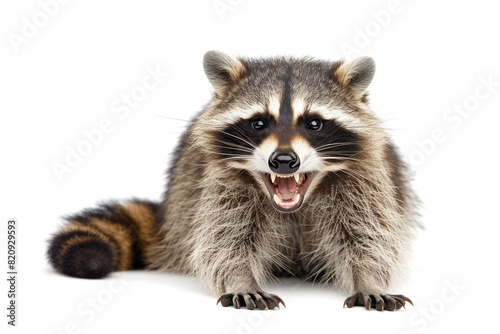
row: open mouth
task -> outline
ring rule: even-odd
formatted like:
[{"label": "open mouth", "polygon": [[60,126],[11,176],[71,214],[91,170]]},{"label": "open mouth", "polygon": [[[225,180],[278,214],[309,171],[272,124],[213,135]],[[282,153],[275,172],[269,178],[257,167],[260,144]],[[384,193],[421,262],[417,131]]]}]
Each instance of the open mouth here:
[{"label": "open mouth", "polygon": [[292,212],[298,209],[302,203],[306,192],[313,178],[313,173],[302,173],[286,174],[266,173],[261,175],[263,175],[264,181],[270,193],[272,203],[279,211],[286,212]]}]

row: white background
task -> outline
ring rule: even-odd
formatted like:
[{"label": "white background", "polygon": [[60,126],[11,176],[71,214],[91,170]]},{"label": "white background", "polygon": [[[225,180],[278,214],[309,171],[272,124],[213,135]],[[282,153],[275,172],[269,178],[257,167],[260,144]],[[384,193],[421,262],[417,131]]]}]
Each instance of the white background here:
[{"label": "white background", "polygon": [[[12,333],[130,333],[135,332],[272,333],[336,332],[437,333],[465,330],[492,331],[497,304],[498,234],[498,168],[500,68],[498,9],[494,9],[494,1],[400,1],[395,11],[381,24],[373,16],[392,8],[390,0],[364,1],[284,1],[240,0],[174,1],[74,0],[60,6],[45,23],[39,1],[3,0],[0,8],[1,52],[0,70],[1,217],[2,255],[5,251],[5,225],[9,216],[19,219],[19,270],[18,327]],[[159,116],[188,119],[200,110],[212,94],[202,69],[203,53],[212,49],[243,56],[306,55],[332,60],[367,55],[377,62],[377,73],[371,87],[371,105],[381,118],[415,171],[415,186],[424,203],[423,218],[426,230],[419,234],[406,285],[393,292],[410,296],[416,305],[400,312],[367,312],[363,308],[341,309],[345,295],[326,288],[291,280],[268,286],[268,290],[283,297],[288,307],[279,311],[261,312],[215,307],[215,298],[206,293],[197,279],[150,272],[125,272],[97,282],[59,276],[48,266],[45,256],[49,236],[59,228],[60,216],[109,198],[142,197],[157,200],[164,189],[164,174],[173,148],[186,123]],[[54,162],[65,163],[68,147],[75,149],[86,138],[82,132],[97,128],[102,120],[109,118],[114,126],[81,162],[59,180],[53,169]],[[141,85],[149,67],[168,72],[162,83],[121,120],[111,105]],[[16,47],[11,40],[26,33],[26,20],[43,26]],[[1,290],[2,328],[6,326],[6,281],[2,279]],[[341,44],[359,48],[353,55],[342,51]],[[480,79],[498,82],[489,92]],[[222,14],[216,10],[213,3],[229,5]],[[461,106],[467,114],[461,116],[452,110]],[[369,36],[363,40],[359,32],[368,30]],[[96,311],[89,305],[96,298]]]}]

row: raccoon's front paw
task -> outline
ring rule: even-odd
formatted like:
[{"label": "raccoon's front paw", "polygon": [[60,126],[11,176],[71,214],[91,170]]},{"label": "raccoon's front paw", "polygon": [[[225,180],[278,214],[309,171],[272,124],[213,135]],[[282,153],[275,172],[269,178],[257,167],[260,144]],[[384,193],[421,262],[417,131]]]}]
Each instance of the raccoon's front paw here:
[{"label": "raccoon's front paw", "polygon": [[279,296],[273,294],[269,294],[263,291],[257,291],[252,293],[230,293],[222,295],[217,301],[216,305],[220,302],[223,307],[233,306],[239,310],[242,306],[246,306],[250,310],[257,308],[261,310],[273,309],[277,307],[279,310],[279,303],[286,307],[285,303],[283,301]]},{"label": "raccoon's front paw", "polygon": [[363,306],[369,311],[374,304],[377,311],[381,311],[386,310],[391,311],[400,309],[401,307],[405,308],[405,301],[409,302],[413,307],[413,304],[411,300],[405,296],[401,295],[377,294],[371,294],[363,293],[359,292],[347,298],[344,303],[344,308],[347,304],[348,309],[354,306]]}]

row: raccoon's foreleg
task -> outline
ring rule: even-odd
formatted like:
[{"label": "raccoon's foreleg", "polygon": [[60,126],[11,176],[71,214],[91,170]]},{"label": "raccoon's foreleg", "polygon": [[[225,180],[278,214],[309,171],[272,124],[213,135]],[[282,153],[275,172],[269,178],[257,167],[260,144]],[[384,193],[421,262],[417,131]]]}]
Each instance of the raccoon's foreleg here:
[{"label": "raccoon's foreleg", "polygon": [[[195,252],[194,258],[196,271],[205,283],[215,292],[220,295],[217,305],[220,301],[223,307],[232,306],[238,309],[242,306],[246,306],[250,310],[257,308],[261,310],[279,308],[279,303],[285,304],[281,298],[275,295],[264,292],[258,281],[260,274],[260,264],[256,262],[255,254],[253,254],[251,249],[244,244],[235,244],[231,245],[221,246],[229,248],[224,248],[208,250],[205,245],[200,245]],[[212,243],[221,245],[220,240],[213,240]],[[199,250],[202,248],[206,249],[200,253]]]},{"label": "raccoon's foreleg", "polygon": [[195,273],[213,293],[220,296],[216,303],[221,302],[223,307],[232,306],[239,308],[245,306],[249,309],[273,309],[279,307],[279,303],[285,305],[281,298],[275,295],[264,292],[261,286],[270,269],[269,256],[263,256],[263,250],[271,241],[266,239],[265,233],[259,228],[254,209],[250,210],[240,203],[235,203],[228,208],[219,209],[212,214],[205,212],[201,217],[197,217],[196,239],[191,259],[191,263]]},{"label": "raccoon's foreleg", "polygon": [[[220,301],[223,307],[232,306],[238,309],[242,306],[246,306],[250,310],[257,308],[261,310],[279,308],[279,303],[285,304],[281,298],[275,295],[265,292],[261,287],[262,272],[264,269],[257,258],[252,246],[249,243],[251,236],[240,232],[238,236],[229,237],[225,240],[218,239],[214,233],[214,239],[206,238],[196,249],[193,258],[195,265],[195,269],[198,275],[211,290],[220,296],[217,301],[217,305]],[[233,235],[236,231],[228,232],[226,232]],[[223,233],[218,235],[223,237]]]},{"label": "raccoon's foreleg", "polygon": [[[335,203],[331,206],[315,205],[323,210],[317,213],[317,217],[323,217],[323,221],[318,221],[306,235],[309,244],[321,246],[313,249],[311,263],[316,263],[309,274],[312,278],[323,273],[322,281],[331,282],[338,288],[351,294],[343,305],[348,307],[359,306],[381,310],[395,310],[404,307],[406,301],[411,302],[407,297],[388,294],[405,274],[409,248],[413,237],[412,222],[394,196],[393,188],[385,186],[391,182],[383,179],[377,183],[352,178],[326,192],[321,193],[322,203]],[[372,176],[370,180],[378,179]]]},{"label": "raccoon's foreleg", "polygon": [[369,311],[373,305],[378,311],[383,311],[384,309],[390,311],[396,310],[402,308],[400,307],[405,307],[405,301],[406,301],[413,305],[413,303],[410,299],[403,295],[379,294],[372,294],[359,292],[352,295],[345,300],[344,305],[350,308],[354,306],[363,306]]},{"label": "raccoon's foreleg", "polygon": [[405,301],[413,304],[411,300],[405,296],[401,295],[387,294],[388,290],[397,276],[401,266],[400,260],[401,254],[394,248],[399,246],[397,242],[392,240],[395,234],[377,235],[371,234],[364,235],[357,235],[354,241],[349,244],[343,251],[343,255],[346,266],[350,266],[350,270],[346,270],[340,271],[341,275],[341,279],[347,281],[352,280],[353,294],[345,300],[344,307],[363,306],[368,310],[374,308],[379,311],[387,310],[392,311],[405,307]]},{"label": "raccoon's foreleg", "polygon": [[228,293],[221,295],[217,301],[217,305],[220,302],[223,307],[232,306],[238,309],[242,306],[246,306],[250,310],[257,308],[261,310],[272,309],[279,307],[279,302],[285,306],[284,301],[280,297],[276,295],[267,293],[261,289],[257,286],[250,290],[246,289],[239,289],[240,292],[234,292]]}]

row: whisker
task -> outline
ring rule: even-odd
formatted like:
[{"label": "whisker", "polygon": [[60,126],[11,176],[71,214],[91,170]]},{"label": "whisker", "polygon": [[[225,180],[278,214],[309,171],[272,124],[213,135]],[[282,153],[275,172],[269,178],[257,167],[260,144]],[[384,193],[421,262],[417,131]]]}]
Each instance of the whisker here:
[{"label": "whisker", "polygon": [[347,143],[343,142],[344,143],[332,143],[323,145],[316,147],[315,146],[316,150],[319,150],[326,147],[336,147],[341,146],[352,143],[352,142]]},{"label": "whisker", "polygon": [[340,128],[336,129],[329,134],[320,141],[319,144],[320,144],[330,137],[338,132],[339,132]]},{"label": "whisker", "polygon": [[234,157],[230,157],[219,160],[221,161],[242,160],[249,160],[252,158],[250,157],[240,156],[236,156]]},{"label": "whisker", "polygon": [[220,131],[223,133],[227,135],[231,136],[244,142],[251,146],[251,147],[256,148],[255,144],[253,144],[246,140],[240,137],[230,133],[224,131]]},{"label": "whisker", "polygon": [[[356,180],[360,182],[364,181],[363,180],[357,176],[353,174],[350,173],[348,169],[342,169],[341,172],[343,172]],[[345,181],[340,175],[340,173],[336,172],[333,173],[340,177]]]},{"label": "whisker", "polygon": [[352,176],[356,175],[369,182],[372,184],[376,184],[373,181],[362,175],[357,172],[354,171],[350,169],[346,169],[341,170]]},{"label": "whisker", "polygon": [[233,125],[230,126],[233,128],[245,137],[248,141],[254,145],[254,147],[256,146],[255,142],[250,138],[239,128],[233,124]]},{"label": "whisker", "polygon": [[228,147],[217,145],[214,146],[222,149],[228,149],[235,150],[243,152],[252,153],[252,151],[250,150],[240,148],[236,147]]},{"label": "whisker", "polygon": [[[223,144],[225,144],[231,147],[233,147],[242,148],[240,149],[249,152],[253,152],[252,150],[247,147],[242,146],[234,143],[230,143],[225,141],[220,140],[216,140],[219,142]],[[223,146],[219,146],[217,147],[221,147]]]},{"label": "whisker", "polygon": [[331,148],[335,148],[347,146],[352,145],[359,144],[356,142],[347,142],[345,143],[344,143],[336,145],[326,145],[321,148],[317,148],[315,149],[319,152],[325,151]]},{"label": "whisker", "polygon": [[181,121],[186,122],[190,122],[190,120],[187,120],[178,118],[174,118],[161,115],[155,114],[149,114],[151,115],[167,119]]},{"label": "whisker", "polygon": [[340,150],[328,150],[330,151],[322,150],[324,151],[320,151],[320,156],[354,156],[358,154],[359,153],[353,153],[352,151]]},{"label": "whisker", "polygon": [[[242,141],[247,144],[251,147],[255,149],[257,146],[257,144],[246,134],[240,129],[237,126],[233,125],[231,126],[246,139],[246,141]],[[244,138],[240,138],[241,141]]]},{"label": "whisker", "polygon": [[321,159],[328,160],[345,160],[355,161],[359,161],[359,159],[352,158],[346,157],[321,157]]},{"label": "whisker", "polygon": [[348,129],[358,129],[367,128],[380,125],[384,123],[386,123],[387,122],[383,120],[379,120],[371,123],[368,123],[365,125],[349,126]]},{"label": "whisker", "polygon": [[234,154],[228,153],[218,152],[207,150],[204,151],[204,152],[213,154],[217,155],[221,155],[230,156],[241,157],[239,156],[243,157],[242,155],[238,154]]}]

